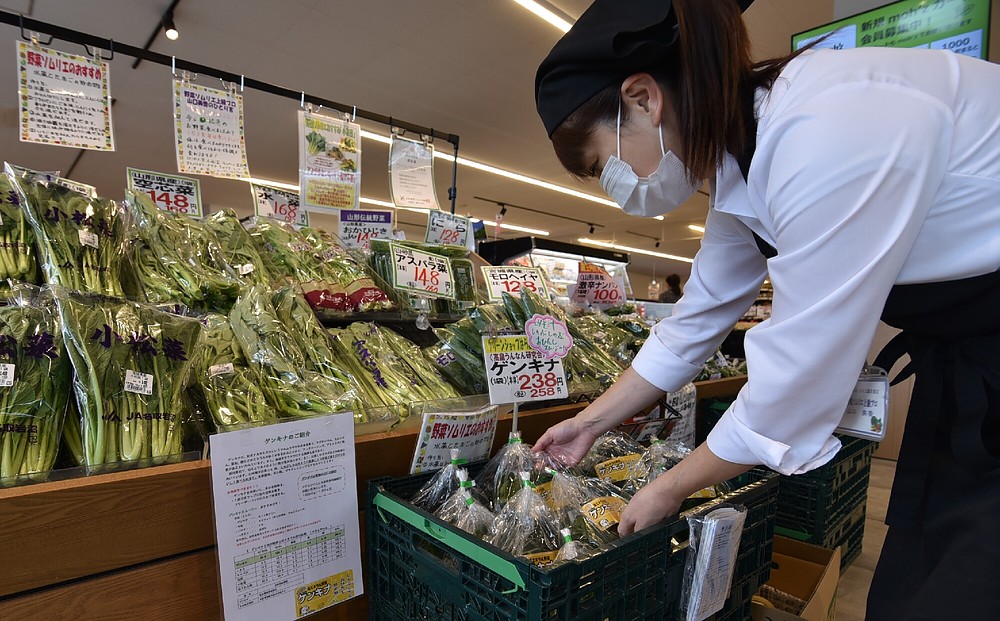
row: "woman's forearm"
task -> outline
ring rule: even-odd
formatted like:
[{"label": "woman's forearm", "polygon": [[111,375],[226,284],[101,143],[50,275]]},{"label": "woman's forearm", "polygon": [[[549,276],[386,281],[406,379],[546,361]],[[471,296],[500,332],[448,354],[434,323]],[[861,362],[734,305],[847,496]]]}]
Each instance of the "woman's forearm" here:
[{"label": "woman's forearm", "polygon": [[630,367],[620,377],[609,389],[578,415],[580,420],[596,437],[612,429],[628,418],[634,415],[664,395],[664,392],[644,379]]}]

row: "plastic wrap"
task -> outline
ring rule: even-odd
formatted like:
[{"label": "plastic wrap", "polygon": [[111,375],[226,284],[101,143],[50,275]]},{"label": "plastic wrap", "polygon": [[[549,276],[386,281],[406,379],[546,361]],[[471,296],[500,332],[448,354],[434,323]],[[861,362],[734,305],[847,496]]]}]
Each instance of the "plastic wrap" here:
[{"label": "plastic wrap", "polygon": [[26,219],[19,193],[12,189],[10,180],[5,175],[0,175],[0,293],[9,289],[9,281],[17,281],[29,283],[39,283],[40,274],[35,247],[35,233]]},{"label": "plastic wrap", "polygon": [[8,164],[8,177],[17,193],[27,219],[35,234],[39,258],[47,284],[63,286],[68,289],[119,297],[123,295],[120,274],[125,254],[125,243],[129,227],[127,214],[116,202],[103,198],[91,198],[58,184],[38,179],[30,173],[17,174]]},{"label": "plastic wrap", "polygon": [[125,461],[151,460],[156,464],[182,452],[184,395],[190,377],[191,363],[201,344],[202,326],[197,320],[166,313],[147,305],[54,287],[53,291],[57,302],[67,349],[75,371],[74,388],[81,416],[85,464],[90,469]]},{"label": "plastic wrap", "polygon": [[598,548],[602,547],[618,538],[617,527],[629,497],[612,484],[594,478],[576,477],[571,474],[550,469],[551,482],[537,487],[556,516],[562,528],[568,528],[576,541],[591,547]]},{"label": "plastic wrap", "polygon": [[458,475],[459,469],[466,473],[465,477],[467,480],[467,472],[461,467],[467,460],[459,458],[460,449],[450,449],[450,463],[434,474],[417,492],[409,501],[414,505],[420,507],[430,512],[436,512],[447,499],[460,489],[460,479]]},{"label": "plastic wrap", "polygon": [[477,374],[472,373],[466,366],[459,362],[450,345],[442,343],[426,347],[421,351],[424,357],[461,395],[467,396],[487,393],[488,388]]},{"label": "plastic wrap", "polygon": [[744,506],[723,504],[706,514],[687,518],[690,533],[686,555],[681,593],[681,606],[682,618],[686,621],[700,621],[721,610],[730,593],[737,555],[747,511]]},{"label": "plastic wrap", "polygon": [[577,328],[588,337],[594,345],[609,355],[621,365],[630,365],[638,350],[633,344],[640,338],[631,332],[619,326],[607,316],[601,315],[588,315],[572,319]]},{"label": "plastic wrap", "polygon": [[395,306],[384,291],[378,287],[355,257],[340,247],[334,237],[324,230],[306,227],[300,231],[312,245],[314,254],[321,263],[325,273],[346,291],[350,310],[357,312],[375,312],[392,310]]},{"label": "plastic wrap", "polygon": [[213,258],[216,253],[221,253],[215,241],[196,234],[202,229],[191,217],[158,209],[146,194],[128,192],[125,203],[136,226],[132,246],[133,261],[143,290],[148,301],[157,304],[177,301],[191,308],[227,312],[240,292],[241,284],[227,270],[219,268]]},{"label": "plastic wrap", "polygon": [[0,306],[0,485],[11,485],[25,475],[30,480],[42,480],[55,463],[71,388],[72,369],[63,344],[63,336],[54,303],[47,291],[39,294],[33,286],[16,285],[17,299],[8,305]]},{"label": "plastic wrap", "polygon": [[490,543],[511,554],[524,557],[534,564],[541,566],[549,565],[554,561],[561,542],[558,520],[545,501],[534,488],[529,470],[519,473],[520,488],[511,496],[509,501],[496,515],[491,532]]},{"label": "plastic wrap", "polygon": [[556,556],[556,562],[575,560],[581,558],[586,552],[586,547],[573,539],[570,528],[562,528],[560,532],[563,542]]},{"label": "plastic wrap", "polygon": [[202,406],[219,431],[226,431],[241,427],[272,423],[277,420],[274,409],[266,403],[264,396],[259,387],[261,380],[258,371],[249,366],[236,340],[227,316],[209,313],[200,318],[204,328],[204,346],[199,357],[197,373],[197,387]]},{"label": "plastic wrap", "polygon": [[623,484],[634,476],[634,471],[644,452],[644,448],[629,436],[619,431],[609,431],[598,438],[588,453],[577,466],[589,476],[595,476],[603,480],[618,484]]},{"label": "plastic wrap", "polygon": [[539,470],[535,468],[536,458],[529,445],[524,444],[521,438],[520,432],[511,432],[508,441],[489,462],[485,465],[476,478],[477,486],[485,491],[491,500],[491,508],[495,511],[502,509],[512,495],[523,487],[520,472],[528,472],[537,477]]},{"label": "plastic wrap", "polygon": [[208,216],[202,220],[203,225],[213,232],[218,242],[221,253],[227,264],[235,270],[238,279],[246,285],[260,284],[265,285],[270,283],[271,277],[251,238],[241,224],[238,217],[232,209],[225,209]]},{"label": "plastic wrap", "polygon": [[468,489],[462,488],[450,497],[443,505],[438,513],[440,518],[469,533],[481,538],[487,538],[491,531],[495,518],[494,514],[474,497]]}]

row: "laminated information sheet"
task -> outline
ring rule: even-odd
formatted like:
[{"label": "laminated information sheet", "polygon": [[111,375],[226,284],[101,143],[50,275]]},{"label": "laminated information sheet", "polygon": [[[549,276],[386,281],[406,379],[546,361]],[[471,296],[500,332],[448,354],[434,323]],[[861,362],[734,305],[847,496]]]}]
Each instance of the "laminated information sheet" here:
[{"label": "laminated information sheet", "polygon": [[356,482],[353,413],[344,413],[219,434],[211,436],[212,478],[218,555],[222,589],[224,618],[228,621],[296,619],[363,594]]}]

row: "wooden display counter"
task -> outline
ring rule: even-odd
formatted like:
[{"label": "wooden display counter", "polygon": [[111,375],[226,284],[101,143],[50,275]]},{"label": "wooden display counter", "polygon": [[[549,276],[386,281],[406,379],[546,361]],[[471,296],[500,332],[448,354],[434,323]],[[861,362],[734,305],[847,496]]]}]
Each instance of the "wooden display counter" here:
[{"label": "wooden display counter", "polygon": [[[184,620],[209,621],[222,617],[215,552],[209,460],[196,461],[0,490],[0,619],[15,621],[72,619],[76,621],[142,619],[148,621]],[[412,428],[356,437],[357,485],[362,498],[368,479],[408,474],[419,428]],[[573,416],[584,407],[583,403],[521,412],[518,425],[526,442],[534,442],[550,425]],[[310,617],[322,621],[367,619],[367,599],[358,598]],[[697,384],[699,398],[735,394],[746,378],[731,378]],[[512,425],[509,414],[499,420],[493,451],[505,443]]]}]

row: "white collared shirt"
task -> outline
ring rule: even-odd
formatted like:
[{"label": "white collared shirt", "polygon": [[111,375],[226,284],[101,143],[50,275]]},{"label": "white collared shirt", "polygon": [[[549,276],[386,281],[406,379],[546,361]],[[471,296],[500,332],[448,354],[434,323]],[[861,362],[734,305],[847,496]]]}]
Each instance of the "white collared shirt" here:
[{"label": "white collared shirt", "polygon": [[[675,306],[673,316],[660,322],[632,364],[639,375],[665,391],[675,391],[694,377],[756,297],[764,278],[769,276],[775,290],[771,318],[749,330],[744,340],[750,379],[707,439],[713,454],[734,463],[766,465],[785,474],[806,472],[831,460],[841,444],[831,435],[841,418],[868,352],[887,296],[893,285],[953,280],[994,272],[1000,267],[1000,66],[946,52],[867,48],[807,53],[790,63],[770,92],[758,98],[757,147],[746,184],[734,159],[729,157],[717,173],[704,237],[682,299]],[[778,249],[778,256],[766,262],[756,247],[751,230]]]}]

